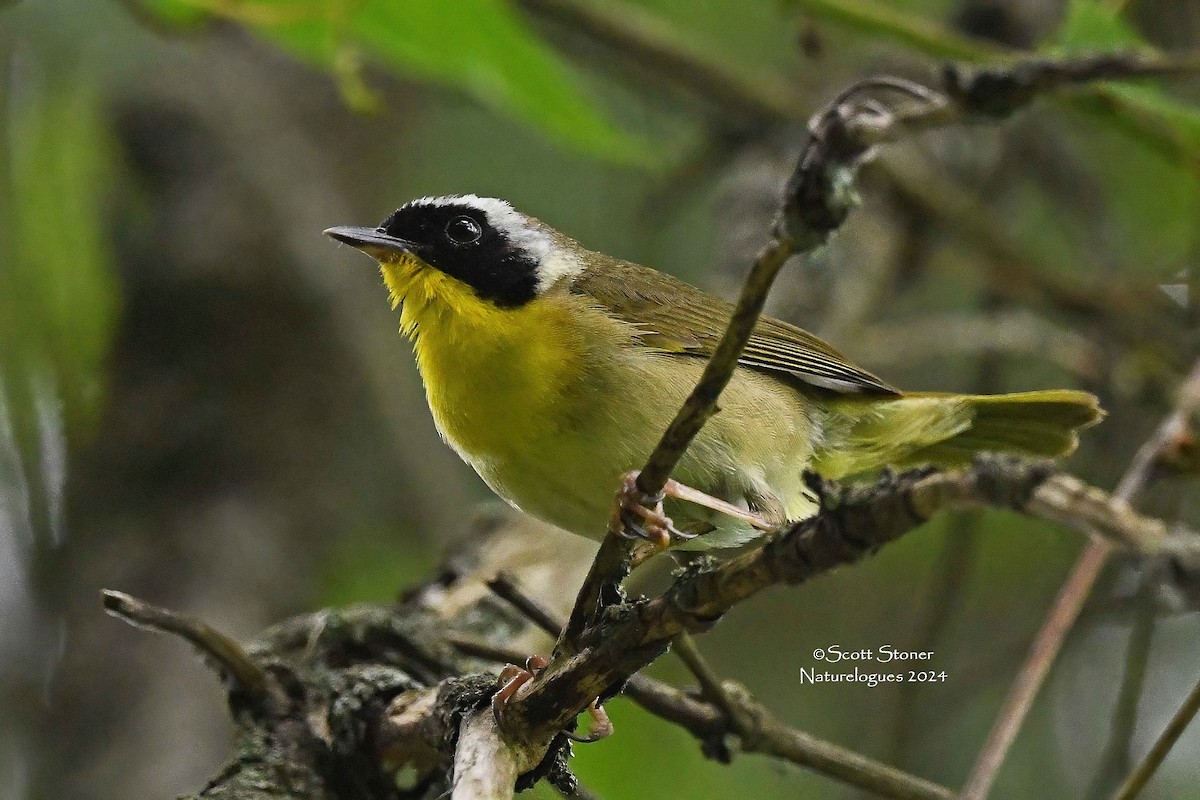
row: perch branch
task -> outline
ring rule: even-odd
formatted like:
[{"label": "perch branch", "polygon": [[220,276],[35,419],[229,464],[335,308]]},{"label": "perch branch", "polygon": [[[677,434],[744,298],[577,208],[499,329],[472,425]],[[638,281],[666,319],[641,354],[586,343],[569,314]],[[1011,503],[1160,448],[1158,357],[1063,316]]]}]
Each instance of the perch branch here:
[{"label": "perch branch", "polygon": [[[721,684],[721,690],[730,708],[722,708],[711,702],[691,696],[665,682],[637,673],[626,683],[623,694],[647,712],[683,728],[701,741],[706,755],[727,761],[731,755],[725,743],[725,736],[732,732],[739,737],[739,752],[759,754],[791,762],[886,798],[901,800],[951,800],[956,795],[950,790],[782,723],[764,706],[739,685],[729,682]],[[453,636],[448,640],[465,654],[501,663],[517,663],[524,655],[518,651],[469,637]],[[740,727],[735,727],[734,718],[741,719]]]},{"label": "perch branch", "polygon": [[[857,201],[852,187],[858,168],[871,158],[875,146],[975,118],[1004,118],[1047,92],[1112,78],[1183,73],[1196,69],[1195,59],[1177,61],[1126,53],[1102,55],[1063,61],[1036,59],[1001,68],[981,69],[968,73],[948,65],[942,73],[939,90],[887,76],[866,79],[848,87],[809,121],[810,138],[787,185],[783,208],[774,223],[772,240],[759,252],[744,283],[733,314],[697,384],[671,422],[638,475],[637,488],[647,497],[657,496],[695,436],[712,415],[757,322],[774,279],[790,256],[817,248],[841,225]],[[621,537],[607,536],[578,595],[572,615],[556,647],[556,653],[569,654],[585,628],[596,620],[605,596],[621,597],[616,587],[629,570],[632,544]],[[882,105],[875,97],[882,94],[903,94],[910,102],[893,110]]]},{"label": "perch branch", "polygon": [[[870,158],[874,146],[979,117],[1002,117],[1012,114],[1043,93],[1093,81],[1132,76],[1175,74],[1196,70],[1195,60],[1171,61],[1126,54],[1109,54],[1074,60],[1029,60],[1006,68],[980,69],[968,74],[950,66],[944,70],[939,91],[891,77],[868,78],[846,89],[809,123],[811,137],[790,180],[782,212],[777,220],[772,241],[760,252],[744,284],[732,318],[697,385],[664,434],[640,474],[637,487],[647,495],[657,495],[695,435],[714,412],[720,394],[730,378],[756,322],[776,274],[790,256],[820,246],[844,220],[856,201],[851,186],[858,167]],[[867,96],[884,92],[899,93],[915,101],[889,111]]]},{"label": "perch branch", "polygon": [[[1002,117],[1031,102],[1039,93],[1100,79],[1179,71],[1180,65],[1117,54],[1061,62],[1038,60],[967,74],[949,67],[943,72],[941,92],[897,78],[867,79],[848,88],[809,122],[810,138],[787,185],[784,205],[773,226],[773,238],[759,254],[745,282],[730,321],[700,379],[651,454],[638,477],[637,488],[649,498],[658,494],[690,443],[711,415],[755,326],[775,276],[792,255],[819,246],[845,220],[856,200],[852,186],[857,169],[870,158],[876,145],[976,117]],[[675,614],[678,591],[690,583],[681,580],[664,596],[635,608],[640,623],[653,634],[624,639],[624,665],[607,642],[605,665],[594,664],[583,641],[602,613],[622,603],[620,583],[628,572],[632,552],[630,542],[615,536],[606,537],[581,588],[550,665],[509,704],[525,711],[526,733],[546,734],[540,727],[553,720],[556,728],[564,725],[594,697],[603,695],[665,649],[667,639],[683,631],[703,629],[733,604],[773,582],[805,580],[808,564],[770,563],[778,544],[804,538],[785,536],[712,572],[727,579],[687,598],[688,614]],[[1065,506],[1071,511],[1057,521],[1071,521],[1088,505],[1089,493],[1059,482],[1065,496],[1048,498],[1043,490],[1044,506],[1027,509],[1048,514]],[[1078,610],[1063,605],[1063,615],[1048,635],[1062,637]],[[909,102],[892,111],[874,97],[882,93],[906,95]],[[1143,545],[1165,539],[1162,531],[1143,531],[1132,536]],[[894,509],[899,519],[910,518],[909,508]],[[1098,572],[1099,564],[1083,563],[1088,571]],[[917,493],[909,492],[908,503],[916,502]],[[591,666],[601,666],[600,673],[587,672]],[[1088,585],[1095,577],[1077,576]]]},{"label": "perch branch", "polygon": [[489,706],[466,715],[461,723],[454,761],[451,800],[511,800],[518,775],[535,767],[540,759],[540,755],[530,760],[529,747],[519,747],[506,740]]},{"label": "perch branch", "polygon": [[[989,505],[1037,515],[1050,505],[1058,516],[1075,495],[1043,489],[1060,483],[1060,477],[1039,465],[1008,458],[979,458],[970,468],[953,471],[916,470],[897,476],[887,476],[874,486],[844,487],[822,483],[822,512],[776,536],[758,549],[720,563],[702,562],[683,574],[660,598],[609,608],[602,622],[584,633],[577,651],[556,659],[512,699],[507,712],[515,735],[524,730],[536,738],[564,726],[597,696],[604,696],[660,654],[678,633],[704,631],[735,604],[772,585],[800,583],[840,565],[852,563],[902,535],[935,514],[950,509]],[[1128,548],[1140,543],[1165,551],[1155,542],[1132,536],[1121,539]],[[1187,538],[1189,553],[1199,546],[1193,534]],[[1086,496],[1100,495],[1099,490],[1088,490]]]}]

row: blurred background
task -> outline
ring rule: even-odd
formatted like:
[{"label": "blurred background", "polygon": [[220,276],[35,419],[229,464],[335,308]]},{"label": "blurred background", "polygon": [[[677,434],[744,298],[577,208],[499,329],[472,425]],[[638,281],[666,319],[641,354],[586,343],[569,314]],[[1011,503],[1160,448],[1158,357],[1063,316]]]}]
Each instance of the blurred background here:
[{"label": "blurred background", "polygon": [[[489,491],[436,437],[411,356],[370,261],[320,236],[328,225],[372,225],[415,195],[471,192],[502,197],[596,249],[660,268],[728,297],[763,240],[807,117],[852,80],[879,71],[926,79],[943,61],[997,62],[1023,50],[1052,54],[1123,46],[1194,52],[1200,45],[1200,6],[1192,0],[473,0],[4,0],[0,19],[0,796],[15,798],[164,798],[199,789],[223,761],[231,732],[219,685],[182,644],[132,630],[101,613],[98,590],[113,587],[197,615],[242,638],[291,613],[359,600],[383,600],[427,576]],[[1110,86],[1044,100],[1010,120],[955,129],[890,148],[862,175],[862,207],[825,250],[785,271],[770,310],[830,339],[861,364],[903,387],[966,392],[1078,386],[1099,393],[1110,413],[1066,466],[1089,481],[1110,488],[1173,401],[1173,389],[1197,354],[1200,235],[1200,82],[1181,80]],[[939,782],[960,785],[1040,620],[1082,543],[1077,535],[1015,515],[989,511],[938,519],[859,566],[745,603],[699,642],[720,673],[742,681],[791,724]],[[1200,617],[1147,599],[1135,564],[1116,561],[1108,570],[1002,770],[994,797],[1100,797],[1145,751],[1200,673]],[[860,797],[819,775],[749,755],[726,767],[703,759],[691,737],[618,700],[610,706],[618,735],[577,751],[579,777],[602,797]],[[922,686],[800,685],[816,647],[878,647],[932,650],[947,682]],[[1148,513],[1200,525],[1194,452],[1158,467],[1141,505]],[[1144,796],[1200,798],[1200,730],[1193,724]],[[689,680],[670,657],[654,673]]]}]

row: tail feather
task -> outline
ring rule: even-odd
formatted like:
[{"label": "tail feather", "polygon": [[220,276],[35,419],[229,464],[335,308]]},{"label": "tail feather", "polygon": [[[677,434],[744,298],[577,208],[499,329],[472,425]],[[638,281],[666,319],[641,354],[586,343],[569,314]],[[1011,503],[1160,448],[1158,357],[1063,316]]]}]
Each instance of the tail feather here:
[{"label": "tail feather", "polygon": [[1078,444],[1078,431],[1098,422],[1104,415],[1095,396],[1070,389],[996,395],[980,395],[962,397],[975,414],[969,427],[944,441],[915,450],[904,464],[933,463],[953,464],[967,462],[979,451],[1002,451],[1034,456],[1059,457],[1073,452]]},{"label": "tail feather", "polygon": [[1034,456],[1055,457],[1067,455],[1078,445],[1078,431],[1098,422],[1105,415],[1093,394],[1072,390],[1053,390],[993,395],[965,395],[922,393],[907,394],[894,400],[842,405],[835,409],[835,431],[818,454],[813,467],[829,478],[889,466],[904,467],[932,463],[950,466],[967,462],[980,451],[1002,451]]}]

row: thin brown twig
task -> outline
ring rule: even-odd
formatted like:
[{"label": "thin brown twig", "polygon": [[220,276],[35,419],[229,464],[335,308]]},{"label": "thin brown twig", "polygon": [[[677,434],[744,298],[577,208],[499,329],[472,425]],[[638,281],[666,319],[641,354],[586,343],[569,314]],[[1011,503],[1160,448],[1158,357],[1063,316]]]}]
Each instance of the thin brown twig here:
[{"label": "thin brown twig", "polygon": [[[695,677],[708,703],[687,696],[666,682],[640,674],[632,675],[621,692],[652,714],[682,726],[703,741],[724,737],[727,727],[739,735],[744,752],[765,754],[790,761],[889,798],[917,800],[945,800],[955,795],[950,790],[863,756],[775,721],[766,709],[742,689],[734,697],[706,662],[690,633],[679,633],[671,647]],[[563,625],[523,591],[510,576],[502,575],[487,583],[488,587],[550,633],[562,630]],[[463,654],[498,663],[521,663],[523,652],[453,632],[445,639]]]},{"label": "thin brown twig", "polygon": [[[629,57],[629,61],[657,66],[654,73],[700,98],[715,100],[729,110],[766,120],[801,117],[802,112],[793,96],[766,80],[746,80],[670,34],[668,28],[631,7],[619,14],[574,0],[520,0],[520,5],[531,14],[564,24]],[[1043,92],[1065,84],[1077,85],[1098,78],[1158,77],[1191,73],[1200,68],[1198,55],[1162,56],[1146,53],[1102,54],[1056,68],[1053,62],[1029,61],[1022,72],[1028,85],[1022,92]],[[1128,331],[1129,326],[1114,307],[1142,299],[1140,293],[1121,292],[1120,287],[1099,287],[1094,290],[1071,287],[1046,277],[1050,273],[1025,268],[1027,261],[1005,259],[1005,269],[993,268],[991,278],[998,289],[1029,299],[1035,286],[1050,290],[1044,296],[1068,310],[1086,312],[1091,305],[1105,309],[1105,316],[1132,343],[1147,342],[1143,331]],[[948,202],[937,192],[923,191],[923,197],[935,199],[940,210],[950,212],[951,230],[963,232],[987,248],[998,235],[993,227],[979,222],[964,231],[955,209],[970,209],[973,204]],[[1003,61],[1009,54],[1001,50],[984,48],[973,42],[970,49],[971,60]],[[1108,96],[1107,87],[1084,88],[1081,98]],[[1138,318],[1162,328],[1151,313],[1139,313]],[[938,31],[939,40],[944,40],[948,32]],[[969,82],[959,77],[960,85]]]},{"label": "thin brown twig", "polygon": [[510,604],[537,626],[552,636],[558,636],[564,627],[563,621],[559,619],[548,609],[522,590],[512,575],[503,572],[486,581],[486,586],[499,597]]},{"label": "thin brown twig", "polygon": [[717,676],[699,650],[692,635],[686,632],[676,636],[671,649],[685,665],[696,679],[703,695],[723,712],[733,730],[740,735],[749,730],[750,723],[737,705],[726,691],[722,682]]},{"label": "thin brown twig", "polygon": [[732,317],[695,387],[655,448],[638,477],[638,487],[645,495],[657,495],[662,489],[679,460],[696,435],[716,410],[716,402],[735,371],[738,360],[760,316],[770,289],[780,269],[796,251],[796,242],[789,236],[775,237],[758,255],[744,284]]},{"label": "thin brown twig", "polygon": [[1113,546],[1108,540],[1096,539],[1088,544],[1061,588],[1049,614],[1030,648],[1029,655],[1013,683],[995,724],[978,756],[962,792],[963,800],[983,800],[987,795],[1015,737],[1078,615]]},{"label": "thin brown twig", "polygon": [[[696,385],[657,444],[637,478],[637,488],[647,497],[657,496],[693,439],[716,410],[717,399],[731,378],[779,270],[792,255],[814,249],[841,225],[856,201],[852,186],[856,170],[870,157],[875,146],[980,116],[997,117],[1012,113],[1045,92],[1092,81],[1130,75],[1174,73],[1194,69],[1194,63],[1142,57],[1136,54],[1108,54],[1066,61],[1036,59],[1003,68],[966,73],[947,67],[942,77],[941,93],[910,81],[885,76],[865,79],[850,86],[809,122],[810,139],[788,184],[783,208],[775,223],[773,238],[758,255],[744,283],[732,317]],[[611,535],[605,539],[582,586],[570,618],[556,648],[556,653],[573,653],[574,643],[603,606],[601,599],[622,580],[630,567],[631,544]],[[872,95],[898,92],[919,100],[892,110],[881,105]]]},{"label": "thin brown twig", "polygon": [[[638,489],[647,496],[658,496],[684,452],[716,408],[717,399],[733,375],[737,362],[762,311],[769,289],[782,266],[795,251],[795,241],[789,236],[777,236],[760,252],[752,267],[727,328],[706,365],[699,381],[663,435],[637,478]],[[571,652],[584,629],[594,621],[606,593],[618,592],[614,587],[628,572],[633,546],[629,540],[610,534],[605,538],[579,591],[573,610],[556,649],[560,653]]]},{"label": "thin brown twig", "polygon": [[[508,707],[508,718],[519,728],[559,728],[568,723],[579,710],[658,656],[678,633],[704,631],[733,606],[770,585],[800,583],[837,566],[856,561],[905,533],[935,514],[948,509],[992,505],[1027,513],[1040,499],[1039,487],[1059,482],[1046,467],[1011,458],[981,457],[968,469],[952,471],[914,470],[870,486],[841,487],[830,483],[822,483],[823,509],[819,514],[777,535],[755,550],[684,574],[660,597],[622,608],[618,614],[585,633],[577,650],[553,660]],[[1052,491],[1052,497],[1071,499],[1069,495]]]},{"label": "thin brown twig", "polygon": [[[1030,649],[1028,658],[1015,678],[995,723],[978,755],[962,791],[963,800],[985,800],[1030,708],[1095,582],[1114,547],[1110,539],[1095,537],[1085,548],[1062,587]],[[1200,405],[1200,359],[1198,359],[1180,388],[1176,406],[1135,454],[1112,496],[1114,500],[1127,508],[1146,483],[1153,465],[1163,451],[1186,431],[1190,418]]]},{"label": "thin brown twig", "polygon": [[1177,711],[1145,757],[1114,795],[1114,800],[1133,800],[1150,780],[1197,713],[1200,713],[1200,682],[1198,682]]},{"label": "thin brown twig", "polygon": [[[1002,69],[964,73],[948,67],[939,92],[910,81],[883,76],[865,79],[849,87],[808,123],[813,135],[790,183],[783,212],[775,227],[775,237],[759,254],[743,286],[733,317],[698,382],[656,447],[639,476],[638,487],[646,496],[658,495],[688,445],[713,412],[719,395],[735,370],[737,361],[758,319],[776,274],[792,254],[806,251],[824,242],[830,232],[839,226],[854,203],[847,186],[855,171],[870,155],[872,146],[905,139],[921,132],[958,123],[977,116],[1006,116],[1025,106],[1042,93],[1108,78],[1185,73],[1200,69],[1200,59],[1162,59],[1125,53],[1100,55],[1073,60],[1030,60]],[[899,92],[920,100],[889,110],[870,100],[870,94]]]},{"label": "thin brown twig", "polygon": [[[603,542],[548,666],[506,704],[506,724],[517,740],[539,741],[566,725],[598,696],[605,696],[665,650],[670,639],[682,632],[706,629],[733,605],[774,582],[798,582],[833,566],[862,557],[869,549],[906,532],[916,523],[920,499],[937,508],[964,498],[1011,504],[1014,497],[994,498],[991,485],[951,486],[951,496],[919,496],[920,479],[910,477],[906,484],[874,487],[880,496],[898,488],[879,505],[868,502],[854,509],[837,508],[832,516],[823,513],[755,551],[712,569],[684,576],[662,597],[633,607],[624,604],[620,584],[629,569],[631,547],[614,535]],[[650,456],[636,484],[648,498],[658,494],[695,435],[710,416],[755,325],[775,275],[792,254],[813,249],[841,225],[856,201],[852,183],[857,170],[877,145],[977,116],[1001,117],[1031,102],[1040,92],[1137,69],[1137,56],[1084,58],[1073,62],[1031,61],[1000,71],[979,71],[970,76],[947,69],[941,94],[907,81],[883,78],[858,82],[809,123],[811,138],[788,184],[784,206],[774,225],[774,238],[759,255],[745,283],[730,322],[697,385]],[[603,625],[587,634],[607,606],[632,608],[634,620]],[[900,91],[920,101],[892,110],[871,95]],[[1038,474],[1028,491],[1045,482],[1043,474]]]},{"label": "thin brown twig", "polygon": [[255,662],[237,642],[201,620],[147,603],[126,593],[112,590],[102,590],[103,609],[114,616],[132,625],[156,632],[173,634],[190,643],[215,662],[245,696],[253,702],[275,701],[272,683],[265,670]]}]

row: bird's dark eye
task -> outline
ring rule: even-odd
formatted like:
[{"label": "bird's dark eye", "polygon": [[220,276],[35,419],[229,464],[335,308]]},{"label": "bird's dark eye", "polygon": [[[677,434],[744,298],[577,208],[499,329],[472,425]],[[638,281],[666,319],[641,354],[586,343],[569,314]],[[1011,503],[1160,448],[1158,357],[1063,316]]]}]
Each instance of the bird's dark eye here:
[{"label": "bird's dark eye", "polygon": [[460,216],[450,220],[445,229],[446,235],[450,241],[460,245],[469,245],[478,241],[482,235],[482,230],[478,222],[468,216]]}]

